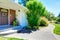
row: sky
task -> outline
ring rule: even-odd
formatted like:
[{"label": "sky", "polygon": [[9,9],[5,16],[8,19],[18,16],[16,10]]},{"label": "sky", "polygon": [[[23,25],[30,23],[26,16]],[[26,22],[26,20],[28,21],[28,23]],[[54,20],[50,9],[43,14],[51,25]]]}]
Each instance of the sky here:
[{"label": "sky", "polygon": [[[41,1],[48,11],[52,12],[52,13],[56,15],[54,16],[58,16],[58,15],[60,11],[60,0],[38,0]],[[20,0],[19,0],[19,2],[23,2]]]},{"label": "sky", "polygon": [[58,16],[58,15],[60,11],[60,0],[38,0],[41,1],[43,3],[47,10],[53,13],[54,14],[56,15],[54,16]]}]

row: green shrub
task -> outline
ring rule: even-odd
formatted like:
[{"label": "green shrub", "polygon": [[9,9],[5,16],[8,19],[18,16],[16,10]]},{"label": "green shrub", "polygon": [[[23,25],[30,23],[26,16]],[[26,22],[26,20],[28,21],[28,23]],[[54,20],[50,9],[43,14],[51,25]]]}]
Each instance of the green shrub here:
[{"label": "green shrub", "polygon": [[17,26],[17,24],[18,24],[16,20],[13,21],[13,26]]},{"label": "green shrub", "polygon": [[55,23],[57,24],[59,22],[56,21]]},{"label": "green shrub", "polygon": [[35,26],[31,27],[32,26],[27,26],[26,29],[29,30],[39,29],[39,26]]},{"label": "green shrub", "polygon": [[57,16],[56,21],[55,23],[60,24],[60,17],[58,17]]},{"label": "green shrub", "polygon": [[60,22],[60,18],[59,19],[58,17],[57,22]]},{"label": "green shrub", "polygon": [[39,29],[39,26],[33,26],[32,30],[33,29]]},{"label": "green shrub", "polygon": [[46,26],[50,23],[48,21],[45,17],[41,17],[38,24],[40,25],[38,26]]},{"label": "green shrub", "polygon": [[30,1],[26,3],[26,7],[28,8],[29,12],[27,14],[27,18],[29,26],[33,26],[31,27],[35,26],[39,26],[37,24],[40,17],[44,15],[46,10],[45,9],[44,5],[40,2],[38,2],[35,0],[34,1]]},{"label": "green shrub", "polygon": [[31,30],[32,29],[31,26],[27,26],[26,28],[27,30]]}]

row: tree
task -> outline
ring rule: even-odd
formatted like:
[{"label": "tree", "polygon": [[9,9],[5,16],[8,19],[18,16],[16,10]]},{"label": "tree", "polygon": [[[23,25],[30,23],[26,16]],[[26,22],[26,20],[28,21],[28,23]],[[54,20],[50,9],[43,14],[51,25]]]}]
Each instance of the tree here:
[{"label": "tree", "polygon": [[22,1],[18,3],[21,4],[24,6],[26,6],[26,3],[29,1],[34,1],[32,0],[20,0]]},{"label": "tree", "polygon": [[60,16],[60,12],[58,16],[59,18]]},{"label": "tree", "polygon": [[44,16],[45,8],[41,2],[33,1],[29,1],[26,3],[26,7],[29,9],[29,13],[27,13],[28,21],[28,22],[31,27],[36,26],[38,26],[38,21],[41,16]]}]

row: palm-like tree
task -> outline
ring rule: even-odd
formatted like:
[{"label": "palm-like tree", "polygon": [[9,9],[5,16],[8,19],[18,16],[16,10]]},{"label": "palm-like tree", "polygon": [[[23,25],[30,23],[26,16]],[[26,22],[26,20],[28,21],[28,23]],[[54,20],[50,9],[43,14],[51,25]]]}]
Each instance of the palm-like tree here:
[{"label": "palm-like tree", "polygon": [[34,1],[32,0],[20,0],[22,1],[18,3],[21,4],[24,6],[26,6],[26,3],[29,1]]},{"label": "palm-like tree", "polygon": [[59,18],[60,16],[60,12],[58,16]]},{"label": "palm-like tree", "polygon": [[22,6],[26,6],[27,1],[30,1],[28,0],[20,0],[22,1],[17,3],[24,5]]}]

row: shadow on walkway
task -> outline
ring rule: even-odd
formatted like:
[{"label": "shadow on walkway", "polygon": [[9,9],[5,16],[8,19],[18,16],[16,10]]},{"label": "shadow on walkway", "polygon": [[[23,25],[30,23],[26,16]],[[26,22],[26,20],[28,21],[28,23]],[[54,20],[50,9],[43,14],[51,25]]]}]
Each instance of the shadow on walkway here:
[{"label": "shadow on walkway", "polygon": [[28,34],[32,33],[32,30],[18,30],[17,33],[28,33]]}]

